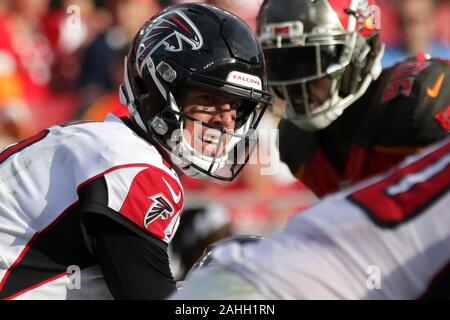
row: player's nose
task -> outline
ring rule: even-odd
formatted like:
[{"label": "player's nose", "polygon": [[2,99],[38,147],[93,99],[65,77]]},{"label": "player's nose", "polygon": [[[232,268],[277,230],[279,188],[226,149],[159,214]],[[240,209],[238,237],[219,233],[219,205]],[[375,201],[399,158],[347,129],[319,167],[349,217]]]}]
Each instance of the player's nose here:
[{"label": "player's nose", "polygon": [[232,114],[232,109],[229,102],[223,102],[216,106],[216,109],[212,118],[211,121],[212,124],[220,126],[226,129],[230,129],[234,128],[234,118]]}]

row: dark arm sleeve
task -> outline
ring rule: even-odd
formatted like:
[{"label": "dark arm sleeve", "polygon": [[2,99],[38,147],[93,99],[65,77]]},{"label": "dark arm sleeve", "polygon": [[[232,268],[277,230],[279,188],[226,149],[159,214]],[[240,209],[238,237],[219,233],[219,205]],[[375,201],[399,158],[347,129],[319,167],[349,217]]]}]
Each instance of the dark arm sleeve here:
[{"label": "dark arm sleeve", "polygon": [[100,178],[86,185],[80,192],[80,200],[82,204],[82,226],[88,247],[96,258],[101,269],[108,288],[115,299],[165,299],[176,287],[170,269],[167,244],[149,234],[113,210],[107,207],[107,190],[104,178]]},{"label": "dark arm sleeve", "polygon": [[279,146],[280,158],[289,168],[292,174],[295,176],[302,165],[306,164],[315,154],[317,147],[316,139],[313,133],[302,130],[290,121],[286,119],[282,119],[280,122],[278,127],[279,131]]}]

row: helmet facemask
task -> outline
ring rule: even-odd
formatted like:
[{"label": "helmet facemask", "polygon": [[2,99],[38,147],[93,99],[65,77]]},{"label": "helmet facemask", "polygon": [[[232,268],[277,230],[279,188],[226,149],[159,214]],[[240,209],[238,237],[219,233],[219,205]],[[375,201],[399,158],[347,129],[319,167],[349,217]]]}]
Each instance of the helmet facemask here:
[{"label": "helmet facemask", "polygon": [[[156,77],[155,83],[162,88],[161,94],[166,93],[165,106],[160,112],[145,123],[146,131],[150,133],[153,138],[171,154],[173,163],[179,167],[184,173],[196,178],[205,178],[209,176],[222,180],[232,180],[240,171],[248,161],[251,154],[257,143],[256,128],[271,99],[269,93],[255,88],[198,74],[187,70],[171,61],[164,62],[166,72],[173,72],[187,80],[178,84],[178,88],[170,86],[160,79],[165,77],[163,69],[156,66],[156,70],[149,70],[150,75]],[[192,115],[185,112],[184,99],[186,93],[196,88],[213,91],[217,95],[226,93],[230,98],[239,99],[240,105],[236,110],[235,127],[226,129],[220,126],[200,121]],[[190,131],[185,127],[190,123]],[[149,69],[154,65],[150,62]],[[233,73],[228,78],[233,79]]]},{"label": "helmet facemask", "polygon": [[[247,162],[249,157],[257,143],[256,128],[266,108],[262,103],[253,100],[240,97],[242,102],[237,109],[233,110],[235,114],[235,124],[233,128],[225,128],[221,126],[201,121],[194,115],[185,111],[186,107],[180,104],[182,112],[167,112],[179,117],[179,129],[173,131],[170,138],[159,142],[172,153],[174,163],[191,176],[202,178],[209,176],[223,180],[232,180],[240,171]],[[170,120],[163,116],[163,119]]]}]

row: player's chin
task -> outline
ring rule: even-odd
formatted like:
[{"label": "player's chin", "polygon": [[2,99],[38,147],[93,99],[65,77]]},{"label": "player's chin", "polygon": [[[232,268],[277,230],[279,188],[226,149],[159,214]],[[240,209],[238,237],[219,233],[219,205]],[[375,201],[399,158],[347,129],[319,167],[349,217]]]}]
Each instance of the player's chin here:
[{"label": "player's chin", "polygon": [[202,155],[204,156],[211,157],[215,157],[219,152],[217,145],[214,143],[209,143],[206,142],[202,143]]}]

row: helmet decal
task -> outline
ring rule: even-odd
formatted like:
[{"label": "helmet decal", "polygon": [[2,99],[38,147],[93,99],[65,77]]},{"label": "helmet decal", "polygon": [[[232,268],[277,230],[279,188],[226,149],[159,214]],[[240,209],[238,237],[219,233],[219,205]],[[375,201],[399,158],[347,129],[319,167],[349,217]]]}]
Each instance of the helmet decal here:
[{"label": "helmet decal", "polygon": [[249,87],[260,90],[262,89],[262,82],[260,78],[254,75],[249,74],[237,71],[232,71],[227,75],[227,80],[228,82]]},{"label": "helmet decal", "polygon": [[195,25],[184,13],[179,10],[175,10],[162,15],[159,17],[144,30],[145,34],[140,42],[137,54],[138,61],[144,61],[147,56],[151,56],[154,51],[163,46],[165,50],[172,52],[181,52],[183,49],[183,42],[185,42],[191,46],[192,50],[199,50],[203,45],[203,39],[201,34]]},{"label": "helmet decal", "polygon": [[329,0],[330,5],[331,5],[341,21],[344,27],[349,31],[356,31],[365,36],[369,36],[375,31],[381,29],[380,20],[380,8],[376,5],[374,1],[370,0]]}]

